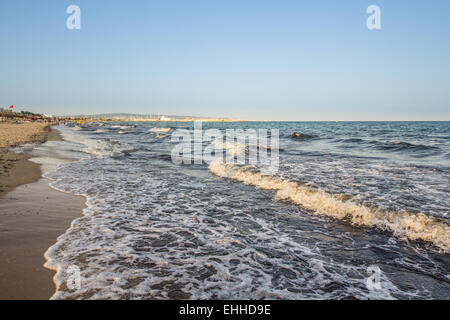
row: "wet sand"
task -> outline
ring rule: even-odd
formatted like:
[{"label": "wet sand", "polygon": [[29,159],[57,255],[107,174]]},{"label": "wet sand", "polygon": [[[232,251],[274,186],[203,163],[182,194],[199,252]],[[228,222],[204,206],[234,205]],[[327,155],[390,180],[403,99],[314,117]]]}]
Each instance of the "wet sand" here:
[{"label": "wet sand", "polygon": [[[55,286],[52,279],[55,272],[42,267],[45,262],[44,254],[48,248],[56,242],[57,237],[65,232],[70,226],[71,221],[81,216],[81,212],[85,205],[85,198],[67,194],[54,190],[48,185],[50,181],[45,178],[41,178],[41,171],[39,165],[28,160],[29,156],[3,150],[1,157],[6,165],[0,172],[0,186],[4,192],[0,191],[0,299],[49,299],[55,291]],[[46,129],[35,142],[42,142],[46,140],[60,140],[61,138],[57,132]]]},{"label": "wet sand", "polygon": [[57,237],[64,233],[70,226],[71,221],[81,216],[81,211],[85,204],[85,198],[62,193],[49,187],[49,180],[42,178],[37,182],[21,186],[6,195],[0,202],[0,299],[49,299],[55,291],[55,285],[52,280],[55,272],[42,267],[45,262],[44,254],[46,250],[56,242]]}]

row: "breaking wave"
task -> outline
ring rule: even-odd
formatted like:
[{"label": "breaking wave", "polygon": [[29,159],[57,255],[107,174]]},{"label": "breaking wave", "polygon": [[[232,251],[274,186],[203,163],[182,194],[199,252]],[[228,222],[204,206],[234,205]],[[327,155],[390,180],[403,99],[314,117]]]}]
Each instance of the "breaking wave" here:
[{"label": "breaking wave", "polygon": [[241,167],[224,163],[220,161],[214,161],[209,165],[209,170],[218,176],[238,181],[263,189],[276,191],[276,198],[280,200],[287,200],[298,204],[317,215],[324,215],[343,220],[349,220],[353,225],[375,227],[393,232],[396,236],[403,237],[413,240],[421,240],[430,242],[445,251],[450,253],[450,228],[447,223],[421,213],[415,214],[405,211],[388,211],[373,207],[368,207],[354,202],[350,200],[344,201],[335,196],[318,189],[307,187],[280,177],[265,175],[253,166]]},{"label": "breaking wave", "polygon": [[164,133],[168,132],[172,130],[172,128],[164,128],[154,127],[150,129],[149,128],[149,132],[158,133]]},{"label": "breaking wave", "polygon": [[61,132],[61,133],[65,141],[81,144],[83,147],[82,151],[95,157],[102,158],[106,158],[110,157],[115,158],[124,156],[134,149],[117,141],[107,140],[100,140],[89,138],[89,137],[71,133],[66,131]]}]

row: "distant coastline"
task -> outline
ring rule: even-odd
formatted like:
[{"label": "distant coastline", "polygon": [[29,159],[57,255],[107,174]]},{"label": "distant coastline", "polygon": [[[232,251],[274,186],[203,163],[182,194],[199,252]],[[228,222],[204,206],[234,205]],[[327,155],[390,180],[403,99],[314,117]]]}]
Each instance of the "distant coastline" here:
[{"label": "distant coastline", "polygon": [[194,121],[213,122],[241,122],[246,120],[230,118],[212,117],[185,116],[167,115],[146,115],[142,114],[120,113],[112,113],[110,114],[79,115],[61,116],[57,117],[62,121],[82,121],[87,122],[94,121],[115,122],[119,121],[128,122],[190,122]]}]

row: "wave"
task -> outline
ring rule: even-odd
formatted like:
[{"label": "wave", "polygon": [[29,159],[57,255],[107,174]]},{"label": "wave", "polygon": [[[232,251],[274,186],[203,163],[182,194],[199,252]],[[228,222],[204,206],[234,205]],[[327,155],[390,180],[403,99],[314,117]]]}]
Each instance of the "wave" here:
[{"label": "wave", "polygon": [[418,144],[415,144],[407,142],[401,141],[394,141],[380,142],[376,141],[375,144],[375,148],[380,149],[378,150],[400,151],[437,151],[441,150],[438,147],[434,146]]},{"label": "wave", "polygon": [[[215,139],[212,143],[216,150],[225,150],[226,152],[236,158],[239,154],[249,155],[251,149],[255,150],[256,152],[262,149],[269,151],[273,150],[270,146],[259,144],[242,143],[234,141],[232,142],[224,141],[220,139]],[[281,150],[279,147],[278,149],[280,152]]]},{"label": "wave", "polygon": [[106,157],[116,158],[121,157],[130,153],[134,149],[131,149],[127,146],[117,141],[107,140],[99,140],[90,138],[76,133],[77,132],[70,133],[66,131],[62,131],[61,134],[64,140],[82,145],[83,149],[82,151],[86,153],[94,156],[98,158],[108,158]]},{"label": "wave", "polygon": [[157,139],[162,139],[168,137],[168,135],[166,134],[158,133],[156,136]]},{"label": "wave", "polygon": [[345,138],[334,140],[337,142],[347,144],[351,144],[356,145],[361,144],[376,150],[384,151],[401,152],[436,152],[440,151],[440,147],[428,145],[419,144],[415,144],[403,141],[386,141],[370,140],[366,140],[359,138]]},{"label": "wave", "polygon": [[216,160],[210,164],[209,170],[218,176],[238,181],[263,189],[276,191],[276,198],[280,200],[287,200],[300,205],[314,214],[319,215],[324,215],[343,220],[349,220],[353,225],[375,227],[393,232],[396,236],[408,238],[412,240],[421,240],[430,242],[447,252],[450,252],[450,228],[447,223],[421,213],[415,214],[405,211],[388,211],[355,203],[350,200],[346,201],[318,189],[310,188],[277,176],[262,175],[259,170],[252,166],[241,167],[224,163]]},{"label": "wave", "polygon": [[168,132],[172,130],[172,128],[164,128],[154,127],[150,129],[149,128],[149,132],[158,133],[163,133]]},{"label": "wave", "polygon": [[290,134],[290,137],[297,140],[304,140],[316,138],[318,136],[313,135],[305,134],[298,132],[294,132]]},{"label": "wave", "polygon": [[355,144],[359,143],[363,143],[367,142],[367,141],[360,138],[349,138],[345,139],[341,139],[337,140],[337,142],[348,143],[355,143]]},{"label": "wave", "polygon": [[134,125],[113,125],[109,128],[121,129],[122,130],[136,128],[136,126]]}]

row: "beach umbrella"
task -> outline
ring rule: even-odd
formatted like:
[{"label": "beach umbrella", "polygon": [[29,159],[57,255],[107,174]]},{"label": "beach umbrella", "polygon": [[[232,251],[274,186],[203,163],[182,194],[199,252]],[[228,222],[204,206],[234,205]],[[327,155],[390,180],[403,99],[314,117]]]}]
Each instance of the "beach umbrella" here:
[{"label": "beach umbrella", "polygon": [[13,109],[15,107],[12,105],[8,108]]}]

